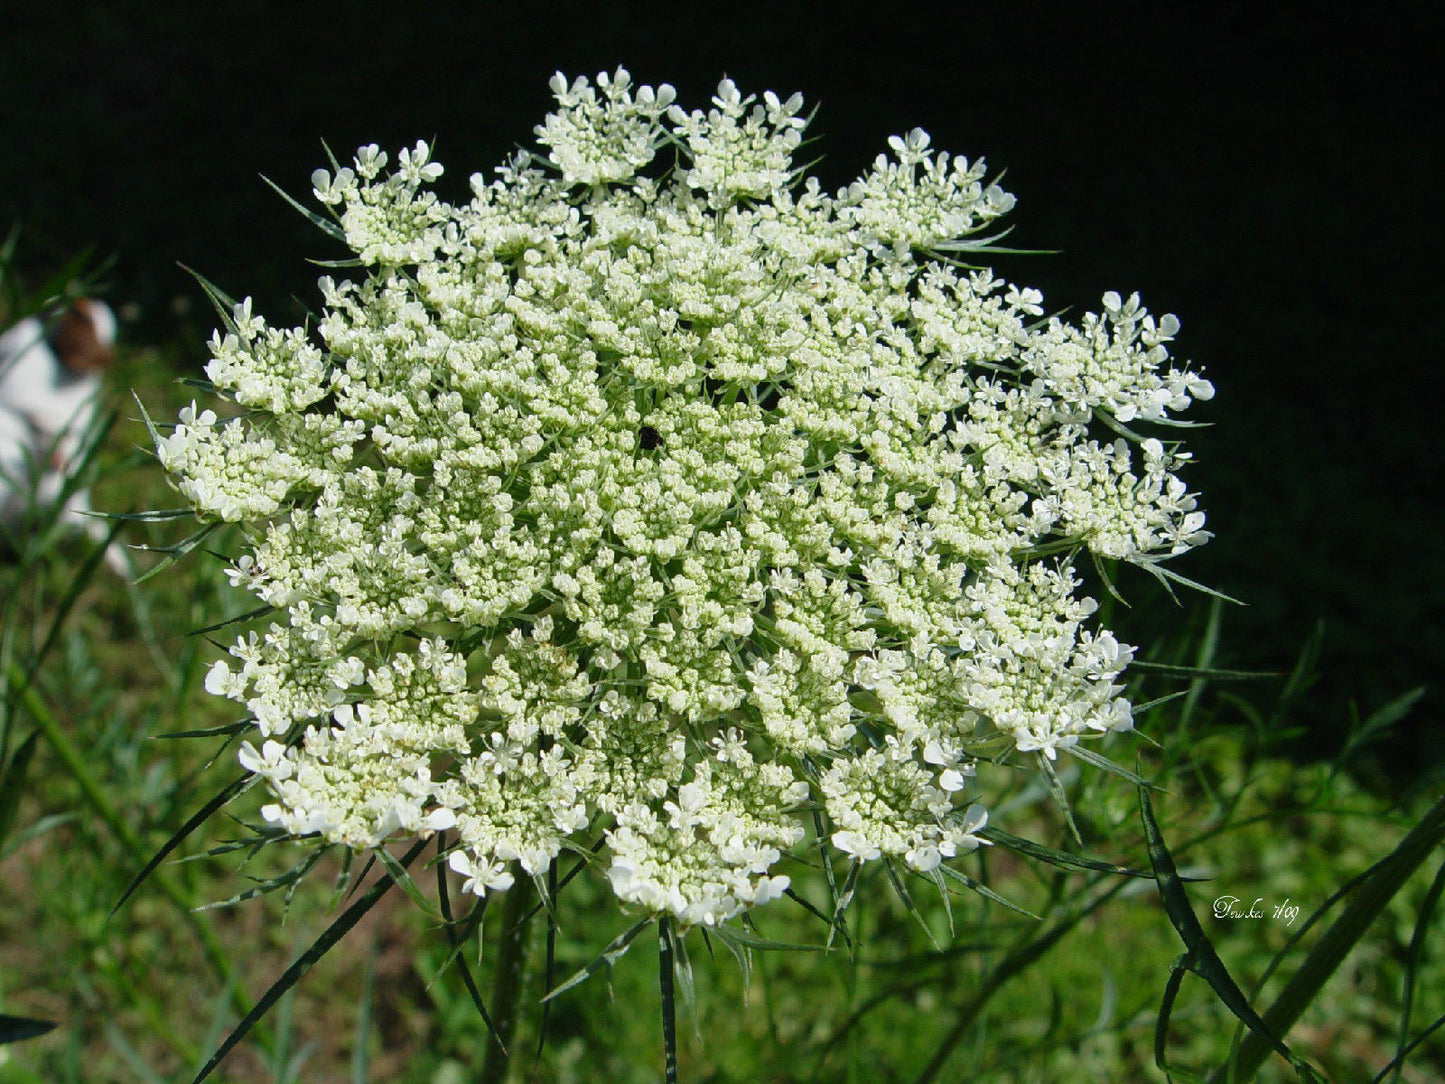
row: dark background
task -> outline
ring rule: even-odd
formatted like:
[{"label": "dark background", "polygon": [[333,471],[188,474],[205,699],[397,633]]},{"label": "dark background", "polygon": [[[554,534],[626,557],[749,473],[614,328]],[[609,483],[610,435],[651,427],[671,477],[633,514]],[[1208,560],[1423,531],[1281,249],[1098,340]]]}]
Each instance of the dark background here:
[{"label": "dark background", "polygon": [[[138,342],[183,339],[199,366],[210,319],[183,262],[282,323],[315,302],[313,258],[338,254],[257,178],[262,173],[307,202],[323,139],[342,157],[369,141],[390,151],[427,137],[448,169],[441,193],[461,198],[470,172],[489,172],[550,108],[547,77],[628,66],[637,82],[673,82],[687,107],[702,106],[724,72],[746,92],[798,90],[821,107],[814,125],[826,188],[852,179],[894,135],[922,125],[939,148],[986,159],[1019,199],[1011,244],[1063,251],[999,261],[1002,275],[1044,289],[1050,308],[1095,306],[1104,289],[1139,290],[1153,312],[1175,311],[1184,323],[1177,352],[1207,369],[1219,395],[1190,414],[1214,425],[1189,437],[1199,461],[1191,473],[1218,538],[1176,567],[1249,603],[1227,613],[1222,661],[1254,668],[1286,668],[1318,619],[1327,624],[1321,679],[1301,708],[1298,756],[1328,755],[1340,746],[1349,699],[1367,710],[1444,670],[1436,417],[1441,408],[1439,119],[1424,103],[1440,77],[1422,9],[1295,13],[1260,4],[1220,4],[1197,16],[1174,6],[959,4],[883,15],[883,5],[592,5],[196,3],[98,4],[54,0],[11,7],[0,24],[0,230],[22,223],[21,267],[36,277],[88,246],[115,261],[106,275],[112,300],[133,307],[128,336]],[[1440,691],[1432,686],[1379,765],[1397,776],[1445,760]],[[1180,614],[1138,582],[1139,604],[1122,629],[1174,622]]]}]

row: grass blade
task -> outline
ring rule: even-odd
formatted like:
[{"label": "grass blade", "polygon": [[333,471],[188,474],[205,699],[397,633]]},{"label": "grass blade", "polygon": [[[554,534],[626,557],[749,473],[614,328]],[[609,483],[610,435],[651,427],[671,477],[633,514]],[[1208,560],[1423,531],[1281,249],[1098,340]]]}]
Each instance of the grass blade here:
[{"label": "grass blade", "polygon": [[1396,1065],[1395,1078],[1399,1080],[1399,1071],[1409,1039],[1409,1027],[1419,969],[1424,960],[1426,935],[1435,915],[1445,884],[1445,863],[1438,869],[1420,909],[1407,953],[1400,1023],[1400,1032],[1394,1061]]},{"label": "grass blade", "polygon": [[374,940],[367,958],[362,983],[361,997],[357,1012],[356,1030],[353,1042],[350,1070],[351,1084],[367,1084],[369,1065],[369,1039],[371,1027],[376,975],[376,963],[378,952],[378,945]]},{"label": "grass blade", "polygon": [[[1413,873],[1445,839],[1445,797],[1440,798],[1388,856],[1373,865],[1340,916],[1322,936],[1288,984],[1265,1013],[1262,1020],[1268,1029],[1281,1033],[1291,1027],[1361,937]],[[1253,1033],[1242,1042],[1237,1063],[1240,1077],[1248,1080],[1268,1055],[1264,1042]]]},{"label": "grass blade", "polygon": [[1381,1084],[1390,1073],[1398,1073],[1398,1069],[1403,1063],[1406,1058],[1428,1038],[1438,1030],[1445,1026],[1445,1014],[1442,1014],[1405,1047],[1371,1080],[1370,1084]]},{"label": "grass blade", "polygon": [[40,732],[37,728],[15,750],[7,764],[0,764],[0,845],[2,845],[13,825],[28,768],[37,745]]},{"label": "grass blade", "polygon": [[53,1029],[56,1025],[49,1021],[0,1014],[0,1045],[21,1041],[42,1035]]}]

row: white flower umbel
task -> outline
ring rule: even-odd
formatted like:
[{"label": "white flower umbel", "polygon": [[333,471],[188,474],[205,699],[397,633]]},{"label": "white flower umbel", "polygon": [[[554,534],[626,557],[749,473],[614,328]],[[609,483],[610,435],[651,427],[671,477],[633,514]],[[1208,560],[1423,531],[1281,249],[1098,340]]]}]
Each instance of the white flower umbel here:
[{"label": "white flower umbel", "polygon": [[365,146],[349,166],[313,175],[314,194],[364,269],[352,280],[321,279],[322,309],[312,329],[273,330],[243,302],[212,341],[211,383],[244,412],[228,421],[193,406],[157,441],[157,456],[201,518],[241,522],[248,543],[227,574],[279,612],[213,667],[206,688],[245,704],[259,731],[239,758],[274,794],[264,816],[293,833],[366,848],[396,834],[457,830],[449,864],[483,895],[603,837],[602,868],[621,903],[689,925],[719,923],[787,888],[778,863],[823,821],[823,840],[860,862],[892,857],[923,874],[980,843],[979,757],[1006,748],[1048,759],[1132,721],[1120,680],[1133,652],[1091,620],[1071,564],[1082,552],[1156,565],[1206,540],[1203,515],[1175,471],[1189,456],[1137,427],[1166,424],[1213,388],[1167,353],[1178,324],[1112,292],[1076,326],[1045,318],[1042,293],[960,265],[950,254],[988,249],[968,239],[1013,206],[977,163],[935,152],[921,129],[896,138],[859,181],[829,196],[794,163],[806,126],[801,97],[748,96],[725,80],[707,110],[675,106],[672,88],[635,86],[623,70],[596,80],[553,78],[559,108],[536,128],[543,155],[520,154],[452,205],[429,190],[443,171],[423,143],[390,157]]}]

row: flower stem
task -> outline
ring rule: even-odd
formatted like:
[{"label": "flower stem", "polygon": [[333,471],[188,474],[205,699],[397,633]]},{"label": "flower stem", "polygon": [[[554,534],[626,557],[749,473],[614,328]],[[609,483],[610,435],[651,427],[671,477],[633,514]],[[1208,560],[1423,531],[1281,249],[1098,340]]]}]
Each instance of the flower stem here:
[{"label": "flower stem", "polygon": [[677,1084],[678,1080],[676,1049],[676,1032],[672,933],[668,919],[663,917],[659,919],[659,981],[660,985],[665,1061],[665,1084]]},{"label": "flower stem", "polygon": [[530,880],[521,875],[506,892],[502,907],[501,924],[501,939],[496,960],[491,999],[491,1010],[495,1027],[490,1034],[480,1084],[502,1084],[506,1080],[510,1061],[509,1050],[517,1023],[525,956],[527,907],[530,895]]}]

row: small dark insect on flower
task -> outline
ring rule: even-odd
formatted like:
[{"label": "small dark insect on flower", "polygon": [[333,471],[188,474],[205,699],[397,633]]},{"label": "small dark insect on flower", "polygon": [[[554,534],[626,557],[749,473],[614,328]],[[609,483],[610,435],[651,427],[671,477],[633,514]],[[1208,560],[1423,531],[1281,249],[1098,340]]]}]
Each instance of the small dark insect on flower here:
[{"label": "small dark insect on flower", "polygon": [[660,433],[653,427],[644,424],[639,431],[639,439],[641,450],[650,451],[655,449],[661,445],[662,441]]}]

